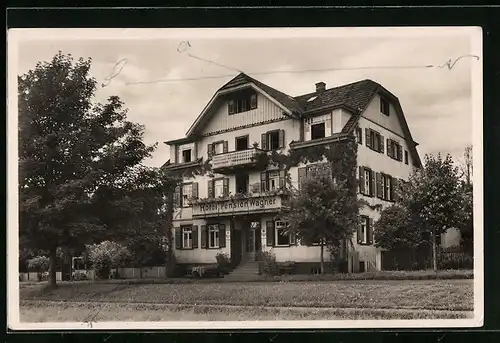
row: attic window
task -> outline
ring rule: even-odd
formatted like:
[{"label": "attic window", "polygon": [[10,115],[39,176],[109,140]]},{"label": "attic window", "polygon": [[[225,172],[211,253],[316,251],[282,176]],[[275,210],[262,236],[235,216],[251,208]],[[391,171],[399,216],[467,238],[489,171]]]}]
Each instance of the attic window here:
[{"label": "attic window", "polygon": [[231,99],[228,102],[228,114],[230,115],[234,114],[248,111],[257,108],[257,94],[253,91],[243,91],[233,95]]},{"label": "attic window", "polygon": [[308,102],[310,102],[314,101],[317,97],[318,96],[314,96],[310,98],[306,101]]},{"label": "attic window", "polygon": [[380,100],[380,109],[381,113],[382,113],[388,116],[390,115],[390,109],[389,102],[385,99],[381,97]]},{"label": "attic window", "polygon": [[183,150],[182,153],[183,161],[184,163],[191,162],[191,151],[190,149],[188,150]]}]

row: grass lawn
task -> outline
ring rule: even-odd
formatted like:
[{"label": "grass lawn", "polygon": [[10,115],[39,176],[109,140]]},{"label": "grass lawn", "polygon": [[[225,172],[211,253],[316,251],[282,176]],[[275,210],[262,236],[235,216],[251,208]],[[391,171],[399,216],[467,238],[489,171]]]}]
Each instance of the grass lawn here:
[{"label": "grass lawn", "polygon": [[196,305],[174,305],[123,303],[90,303],[27,301],[22,301],[20,311],[21,321],[26,322],[58,322],[68,321],[83,322],[122,321],[226,321],[281,320],[332,320],[387,319],[459,319],[472,317],[472,313],[456,311],[449,312],[428,310],[392,310],[370,309],[346,309],[283,307],[239,307]]},{"label": "grass lawn", "polygon": [[[183,313],[194,320],[203,320],[207,316],[226,316],[234,320],[240,315],[244,318],[264,318],[268,315],[274,318],[277,311],[285,311],[279,315],[285,318],[325,317],[356,318],[362,313],[369,318],[394,318],[394,314],[399,318],[443,318],[434,314],[421,311],[447,311],[446,318],[455,318],[460,317],[459,311],[473,311],[473,280],[427,280],[425,281],[355,281],[333,282],[232,283],[188,284],[107,284],[103,283],[61,284],[56,290],[50,290],[41,286],[23,286],[20,291],[21,300],[33,300],[24,306],[24,313],[33,312],[28,317],[36,316],[37,311],[43,316],[49,317],[57,308],[60,318],[72,318],[67,312],[75,311],[75,306],[90,306],[88,303],[117,302],[109,305],[125,308],[124,312],[129,312],[125,306],[137,306],[145,319],[150,315],[161,320],[170,320],[159,317],[171,315],[175,317]],[[84,305],[53,303],[49,305],[40,303],[37,310],[36,301],[85,301]],[[151,307],[173,305],[163,315],[152,312],[163,312]],[[310,311],[298,311],[298,307],[312,308]],[[106,317],[106,311],[113,316],[112,310],[106,310],[99,314]],[[407,310],[409,314],[393,311],[384,310]],[[230,308],[229,305],[245,307],[240,309]],[[112,318],[117,318],[116,311]],[[267,309],[259,308],[265,305]]]}]

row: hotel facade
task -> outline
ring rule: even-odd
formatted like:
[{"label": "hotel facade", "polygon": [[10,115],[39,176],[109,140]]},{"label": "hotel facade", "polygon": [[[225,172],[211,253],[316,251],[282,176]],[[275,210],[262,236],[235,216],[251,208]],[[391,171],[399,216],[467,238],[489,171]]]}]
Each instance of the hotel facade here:
[{"label": "hotel facade", "polygon": [[360,209],[361,223],[348,250],[346,267],[350,272],[382,270],[382,251],[375,247],[373,226],[380,214],[376,205],[383,208],[393,204],[395,197],[395,184],[401,180],[407,180],[413,169],[421,167],[421,161],[400,104],[396,96],[379,84],[371,80],[364,80],[329,89],[323,81],[312,87],[314,92],[294,97],[285,94],[242,73],[218,90],[192,125],[184,138],[165,142],[170,148],[170,160],[163,166],[168,170],[180,172],[209,163],[212,169],[206,174],[185,176],[182,185],[177,188],[174,198],[173,232],[176,261],[181,264],[194,264],[215,263],[217,254],[226,253],[236,265],[242,265],[247,261],[254,261],[258,251],[272,251],[278,262],[293,261],[301,272],[307,273],[316,271],[320,261],[320,247],[303,244],[292,236],[283,233],[285,224],[278,216],[287,199],[279,192],[285,187],[300,188],[301,180],[313,174],[318,163],[300,164],[291,168],[289,183],[284,171],[271,166],[263,168],[256,161],[255,156],[275,150],[284,154],[290,150],[335,143],[354,135],[358,145],[357,160],[358,196],[370,204]]}]

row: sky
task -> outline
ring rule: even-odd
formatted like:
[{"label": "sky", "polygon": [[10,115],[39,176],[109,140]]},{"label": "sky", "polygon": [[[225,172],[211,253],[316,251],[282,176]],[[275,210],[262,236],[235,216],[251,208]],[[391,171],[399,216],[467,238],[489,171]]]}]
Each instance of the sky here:
[{"label": "sky", "polygon": [[[400,101],[421,158],[428,153],[450,153],[455,158],[461,158],[466,144],[472,144],[472,103],[471,66],[478,61],[471,58],[460,59],[451,69],[435,67],[464,55],[480,55],[480,51],[471,51],[470,36],[461,34],[453,35],[428,34],[419,36],[413,32],[401,35],[359,35],[341,34],[298,37],[294,34],[285,35],[245,34],[238,30],[222,35],[202,35],[190,34],[161,37],[154,35],[129,35],[125,29],[112,37],[91,35],[84,39],[76,33],[74,37],[40,36],[19,40],[17,66],[18,75],[27,72],[39,61],[48,61],[60,50],[75,57],[92,58],[91,75],[103,83],[118,61],[126,59],[121,72],[104,87],[98,87],[95,101],[103,101],[111,95],[118,95],[129,109],[128,120],[145,125],[145,140],[146,144],[159,143],[156,152],[145,163],[151,166],[160,166],[170,158],[168,147],[162,142],[183,137],[191,125],[218,89],[241,71],[291,96],[314,92],[316,82],[324,81],[329,88],[368,78],[377,82],[396,95]],[[178,51],[182,41],[189,41],[190,47],[184,51]],[[401,66],[421,66],[434,65],[430,68],[397,68]],[[310,70],[343,68],[345,70],[316,71]],[[304,72],[286,72],[291,70]]]}]

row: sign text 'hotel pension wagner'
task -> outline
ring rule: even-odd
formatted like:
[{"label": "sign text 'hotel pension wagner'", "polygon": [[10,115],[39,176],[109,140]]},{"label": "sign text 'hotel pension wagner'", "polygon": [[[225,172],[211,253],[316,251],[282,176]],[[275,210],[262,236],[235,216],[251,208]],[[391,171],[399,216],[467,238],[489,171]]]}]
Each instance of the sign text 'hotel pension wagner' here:
[{"label": "sign text 'hotel pension wagner'", "polygon": [[243,214],[251,212],[260,212],[270,210],[272,211],[280,209],[282,205],[282,198],[278,195],[273,196],[268,196],[240,199],[220,200],[222,201],[215,200],[210,202],[194,204],[193,207],[193,216],[199,216],[233,214]]}]

